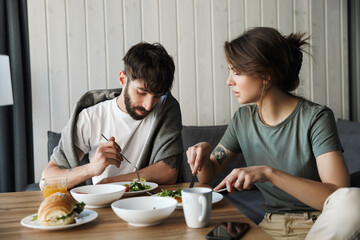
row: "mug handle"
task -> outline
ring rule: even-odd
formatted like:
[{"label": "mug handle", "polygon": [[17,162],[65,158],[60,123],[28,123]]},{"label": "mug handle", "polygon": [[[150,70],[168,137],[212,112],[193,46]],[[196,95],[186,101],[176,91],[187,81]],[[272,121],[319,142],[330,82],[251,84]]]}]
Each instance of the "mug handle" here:
[{"label": "mug handle", "polygon": [[200,194],[199,203],[200,203],[202,207],[202,211],[201,215],[198,220],[199,222],[203,222],[205,218],[207,207],[207,200],[205,196],[201,195]]}]

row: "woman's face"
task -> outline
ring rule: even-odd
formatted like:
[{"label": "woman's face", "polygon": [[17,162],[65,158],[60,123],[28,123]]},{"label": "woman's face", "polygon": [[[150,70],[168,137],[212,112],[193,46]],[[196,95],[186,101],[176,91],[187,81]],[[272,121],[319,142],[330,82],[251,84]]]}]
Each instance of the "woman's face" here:
[{"label": "woman's face", "polygon": [[227,85],[232,87],[232,91],[233,91],[235,96],[240,104],[257,103],[260,99],[261,94],[263,87],[263,79],[246,75],[240,72],[235,70],[232,66],[228,65],[230,66],[228,67],[230,71],[229,76],[227,80]]}]

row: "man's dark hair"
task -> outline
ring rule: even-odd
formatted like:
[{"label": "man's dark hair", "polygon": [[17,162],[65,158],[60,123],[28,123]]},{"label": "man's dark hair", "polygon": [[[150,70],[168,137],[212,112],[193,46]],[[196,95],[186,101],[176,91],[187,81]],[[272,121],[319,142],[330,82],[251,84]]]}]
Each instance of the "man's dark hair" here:
[{"label": "man's dark hair", "polygon": [[145,88],[155,94],[163,94],[170,90],[171,88],[174,77],[175,66],[172,58],[167,52],[163,46],[159,43],[151,44],[145,42],[141,42],[131,47],[126,54],[123,59],[124,62],[125,72],[128,78],[128,82],[135,79],[143,83]]}]

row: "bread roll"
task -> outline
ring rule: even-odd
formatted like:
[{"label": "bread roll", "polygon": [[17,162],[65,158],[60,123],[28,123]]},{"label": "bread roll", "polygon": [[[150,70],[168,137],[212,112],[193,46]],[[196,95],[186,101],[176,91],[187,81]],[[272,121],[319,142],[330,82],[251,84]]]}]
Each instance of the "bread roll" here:
[{"label": "bread roll", "polygon": [[41,204],[38,210],[38,217],[43,225],[50,226],[57,226],[71,224],[74,220],[75,212],[69,216],[67,215],[72,212],[74,207],[77,202],[70,194],[66,194],[58,192],[58,193],[53,194],[46,198]]}]

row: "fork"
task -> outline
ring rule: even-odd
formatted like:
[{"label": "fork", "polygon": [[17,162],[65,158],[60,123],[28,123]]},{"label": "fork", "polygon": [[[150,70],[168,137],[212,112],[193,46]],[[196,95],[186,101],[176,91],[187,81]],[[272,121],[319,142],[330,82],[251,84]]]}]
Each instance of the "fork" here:
[{"label": "fork", "polygon": [[[131,162],[120,152],[119,153],[122,157],[124,160],[125,160],[135,168],[137,175],[139,181],[141,182],[138,169],[135,165]],[[102,134],[101,134],[103,138],[107,141],[110,141]]]}]

